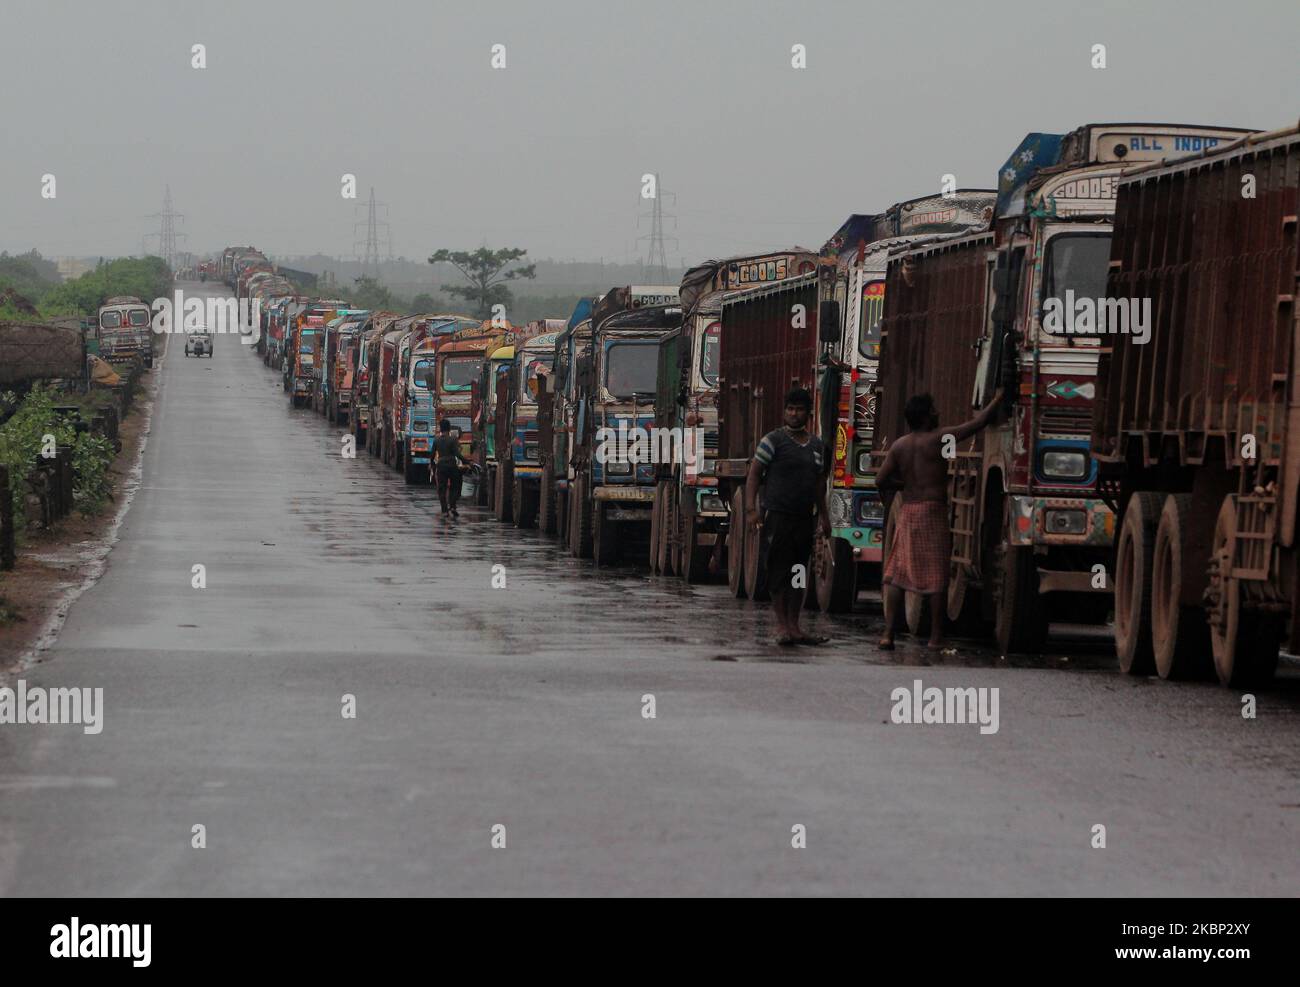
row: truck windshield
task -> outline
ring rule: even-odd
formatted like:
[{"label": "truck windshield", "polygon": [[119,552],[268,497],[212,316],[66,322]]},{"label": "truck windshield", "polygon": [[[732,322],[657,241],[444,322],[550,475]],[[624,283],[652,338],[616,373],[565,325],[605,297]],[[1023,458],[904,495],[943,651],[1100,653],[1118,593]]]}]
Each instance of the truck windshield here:
[{"label": "truck windshield", "polygon": [[859,353],[864,357],[878,360],[880,353],[880,327],[883,311],[885,282],[881,281],[867,283],[863,288],[858,330],[859,337],[858,344]]},{"label": "truck windshield", "polygon": [[148,309],[132,309],[129,313],[129,321],[131,326],[136,327],[143,327],[149,325],[150,319],[150,314]]},{"label": "truck windshield", "polygon": [[658,347],[652,341],[612,344],[607,351],[605,386],[612,395],[619,398],[632,398],[634,393],[653,395],[656,391]]},{"label": "truck windshield", "polygon": [[314,334],[309,334],[305,333],[300,336],[299,351],[303,353],[310,353],[314,352],[315,346]]},{"label": "truck windshield", "polygon": [[471,389],[472,382],[478,379],[482,362],[481,358],[477,357],[448,358],[444,364],[442,374],[442,390],[447,391],[466,391]]},{"label": "truck windshield", "polygon": [[[1064,306],[1067,300],[1066,291],[1072,292],[1073,298],[1096,300],[1106,297],[1106,286],[1110,252],[1110,233],[1059,233],[1048,241],[1044,270],[1042,303],[1052,298],[1059,299]],[[1098,321],[1097,330],[1105,331]]]},{"label": "truck windshield", "polygon": [[119,328],[122,324],[122,313],[115,311],[106,311],[101,314],[101,327],[106,329]]},{"label": "truck windshield", "polygon": [[700,372],[707,385],[711,387],[716,387],[718,383],[720,351],[721,324],[715,321],[709,324],[702,337],[701,346],[701,358]]},{"label": "truck windshield", "polygon": [[554,356],[538,356],[526,360],[524,377],[519,398],[521,402],[531,404],[537,403],[534,390],[541,385],[534,384],[539,374],[544,375],[550,374]]}]

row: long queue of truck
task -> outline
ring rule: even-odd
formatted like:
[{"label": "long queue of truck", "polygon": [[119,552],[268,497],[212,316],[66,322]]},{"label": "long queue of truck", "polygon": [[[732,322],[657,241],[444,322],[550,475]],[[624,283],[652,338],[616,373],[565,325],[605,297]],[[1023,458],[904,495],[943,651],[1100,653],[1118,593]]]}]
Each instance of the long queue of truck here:
[{"label": "long queue of truck", "polygon": [[[1294,542],[1300,494],[1300,270],[1296,261],[1300,132],[1151,124],[1092,124],[1065,134],[1028,134],[999,172],[996,190],[952,189],[849,218],[818,251],[797,247],[698,265],[676,285],[621,286],[580,302],[568,319],[516,325],[455,315],[355,311],[342,301],[304,298],[253,248],[229,248],[220,273],[239,295],[263,299],[263,359],[282,372],[290,402],[323,412],[412,483],[427,482],[435,422],[449,418],[478,473],[474,496],[502,522],[555,535],[575,557],[638,563],[689,582],[724,581],[736,597],[766,598],[762,541],[746,523],[743,480],[759,438],[782,423],[783,395],[796,384],[815,394],[813,426],[833,452],[828,503],[833,531],[814,545],[807,604],[833,613],[852,609],[860,590],[879,584],[894,521],[874,486],[874,475],[891,441],[906,431],[903,410],[909,395],[930,392],[943,422],[961,422],[1001,387],[1006,405],[997,425],[949,449],[951,556],[946,617],[961,633],[990,636],[1003,653],[1041,651],[1053,620],[1105,624],[1112,613],[1121,669],[1172,678],[1210,674],[1235,687],[1272,676],[1281,644],[1300,645],[1300,552]],[[670,447],[684,454],[603,455],[612,435],[698,437]],[[914,633],[932,616],[911,596],[905,617]]]}]

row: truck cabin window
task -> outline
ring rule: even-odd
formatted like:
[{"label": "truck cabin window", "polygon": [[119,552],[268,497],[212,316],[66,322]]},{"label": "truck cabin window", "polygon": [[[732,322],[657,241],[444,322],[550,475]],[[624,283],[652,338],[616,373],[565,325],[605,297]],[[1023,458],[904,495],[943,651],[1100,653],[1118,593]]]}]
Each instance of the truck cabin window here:
[{"label": "truck cabin window", "polygon": [[532,383],[541,375],[546,375],[550,374],[553,357],[542,356],[530,359],[526,362],[524,378],[522,382],[520,397],[521,402],[532,404],[537,402],[535,393],[541,385]]},{"label": "truck cabin window", "polygon": [[700,373],[706,383],[711,387],[716,387],[718,383],[720,352],[721,324],[715,321],[709,324],[702,336]]},{"label": "truck cabin window", "polygon": [[878,359],[880,354],[881,322],[883,311],[885,282],[875,281],[864,285],[858,327],[858,348],[861,356],[872,359]]},{"label": "truck cabin window", "polygon": [[150,313],[148,309],[133,309],[129,311],[129,324],[133,327],[144,327],[149,325],[150,321]]},{"label": "truck cabin window", "polygon": [[430,358],[421,358],[416,360],[412,376],[415,387],[422,389],[427,388],[426,374],[433,369],[433,360]]},{"label": "truck cabin window", "polygon": [[[1041,304],[1045,306],[1049,299],[1059,299],[1065,321],[1059,328],[1046,323],[1044,328],[1066,334],[1073,323],[1068,299],[1091,299],[1095,305],[1096,300],[1105,298],[1111,239],[1109,233],[1063,233],[1052,237],[1048,242],[1044,270]],[[1094,332],[1104,332],[1100,310],[1094,322]]]},{"label": "truck cabin window", "polygon": [[617,398],[631,399],[633,394],[652,395],[656,392],[658,346],[652,341],[633,343],[619,343],[611,345],[607,352],[605,382],[606,389]]},{"label": "truck cabin window", "polygon": [[119,328],[122,324],[122,313],[115,311],[107,311],[101,314],[101,327],[107,329]]},{"label": "truck cabin window", "polygon": [[442,390],[450,392],[467,391],[471,389],[473,382],[478,379],[481,368],[482,360],[477,357],[448,358],[444,364],[442,374]]}]

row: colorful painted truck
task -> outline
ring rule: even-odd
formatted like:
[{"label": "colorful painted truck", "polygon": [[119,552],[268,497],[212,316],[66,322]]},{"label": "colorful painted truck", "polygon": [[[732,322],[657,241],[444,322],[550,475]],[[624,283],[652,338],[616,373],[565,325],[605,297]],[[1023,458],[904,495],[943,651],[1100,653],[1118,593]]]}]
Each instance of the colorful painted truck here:
[{"label": "colorful painted truck", "polygon": [[513,508],[510,461],[499,462],[498,435],[505,434],[499,430],[499,408],[509,403],[509,374],[516,350],[513,341],[507,342],[503,339],[492,342],[486,353],[486,358],[482,363],[472,397],[471,423],[475,455],[486,479],[485,492],[490,499],[489,504],[492,516],[506,524],[513,519]]},{"label": "colorful painted truck", "polygon": [[287,377],[291,408],[311,407],[316,377],[314,372],[319,355],[320,344],[324,328],[324,314],[312,314],[310,309],[300,317],[292,338],[292,349],[286,361]]},{"label": "colorful painted truck", "polygon": [[371,445],[375,430],[371,428],[371,421],[378,403],[377,398],[379,379],[379,353],[384,336],[399,316],[391,312],[376,312],[361,328],[353,360],[354,380],[353,392],[354,412],[352,419],[352,429],[359,448],[363,446],[374,455]]},{"label": "colorful painted truck", "polygon": [[[611,289],[594,307],[591,322],[591,343],[576,369],[576,413],[569,494],[571,545],[576,555],[584,556],[590,531],[590,552],[598,566],[612,565],[622,557],[630,561],[648,562],[651,510],[655,494],[654,428],[659,341],[681,325],[682,311],[675,286],[634,286]],[[679,453],[679,449],[667,448],[659,460]],[[635,443],[638,432],[646,437],[639,449]]]},{"label": "colorful painted truck", "polygon": [[432,443],[437,433],[438,411],[436,386],[432,394],[429,386],[430,374],[436,373],[438,349],[461,333],[477,331],[480,325],[478,320],[456,315],[421,315],[413,319],[398,347],[398,375],[394,391],[394,408],[396,415],[395,467],[404,474],[407,484],[428,482]]},{"label": "colorful painted truck", "polygon": [[[759,532],[749,525],[745,514],[745,478],[757,444],[766,433],[783,425],[785,396],[794,385],[816,392],[819,368],[839,350],[841,325],[838,303],[831,297],[819,303],[819,296],[832,294],[835,264],[820,260],[814,271],[723,295],[718,372],[718,454],[713,466],[719,498],[727,505],[730,517],[723,550],[729,589],[737,596],[760,600],[768,598]],[[818,407],[812,425],[829,442],[833,437],[834,418],[827,422],[820,418],[821,401],[814,401]],[[827,385],[838,395],[839,383],[829,376]]]},{"label": "colorful painted truck", "polygon": [[323,347],[322,396],[320,402],[321,413],[334,424],[342,425],[347,423],[351,408],[352,374],[350,363],[350,351],[355,342],[356,334],[368,315],[365,310],[345,309],[336,311],[337,318],[327,321]]},{"label": "colorful painted truck", "polygon": [[377,401],[372,419],[374,427],[372,452],[378,455],[386,466],[397,462],[397,441],[399,418],[396,406],[397,383],[400,371],[400,343],[417,316],[407,316],[394,321],[380,342],[379,363],[379,380],[377,390]]},{"label": "colorful painted truck", "polygon": [[955,189],[945,193],[903,201],[879,215],[852,215],[822,249],[823,257],[835,259],[836,273],[827,297],[838,301],[844,324],[836,357],[839,392],[828,391],[824,373],[819,375],[818,391],[825,403],[818,411],[828,425],[826,432],[833,457],[828,506],[832,527],[831,539],[816,536],[811,583],[815,605],[828,612],[846,612],[853,607],[860,586],[879,586],[885,525],[884,507],[875,489],[871,455],[881,319],[885,295],[885,274],[889,251],[922,238],[988,229],[997,193],[991,190]]},{"label": "colorful painted truck", "polygon": [[1111,585],[1102,570],[1111,560],[1115,516],[1099,491],[1096,465],[1089,454],[1099,342],[1097,335],[1046,319],[1055,300],[1104,297],[1116,184],[1123,169],[1138,163],[1195,152],[1242,135],[1233,129],[1149,124],[1093,124],[1064,135],[1029,134],[1002,168],[992,233],[917,244],[891,253],[887,282],[874,449],[878,457],[907,429],[901,412],[909,395],[929,390],[946,420],[964,420],[1002,385],[1006,393],[1006,413],[999,422],[954,448],[950,464],[952,559],[946,615],[961,628],[978,631],[990,626],[1003,653],[1039,651],[1051,619],[1104,623],[1111,605]]},{"label": "colorful painted truck", "polygon": [[1253,135],[1178,162],[1132,169],[1119,179],[1097,384],[1091,455],[1101,466],[1101,490],[1120,515],[1114,566],[1116,645],[1124,671],[1170,678],[1215,674],[1222,684],[1245,688],[1272,677],[1281,645],[1294,654],[1300,646],[1300,549],[1296,536],[1300,484],[1300,128]]},{"label": "colorful painted truck", "polygon": [[[539,400],[545,381],[551,374],[556,342],[565,325],[564,320],[544,320],[529,326],[526,338],[514,347],[514,358],[505,383],[508,395],[497,403],[497,435],[507,437],[497,458],[508,463],[511,492],[512,518],[517,527],[530,528],[538,526],[541,474],[539,419],[540,415]],[[553,532],[553,513],[550,526]]]},{"label": "colorful painted truck", "polygon": [[153,350],[152,313],[148,304],[134,296],[116,296],[108,299],[98,310],[100,357],[113,364],[126,365],[138,360],[146,367],[151,367],[153,362]]},{"label": "colorful painted truck", "polygon": [[[585,365],[591,338],[591,314],[597,298],[579,299],[564,329],[557,335],[552,362],[552,374],[547,380],[542,406],[549,410],[548,421],[539,424],[541,475],[539,498],[539,515],[544,530],[550,518],[554,517],[554,534],[576,554],[582,554],[571,542],[569,499],[577,402],[577,380],[579,368]],[[590,555],[590,531],[585,534],[585,554]]]},{"label": "colorful painted truck", "polygon": [[689,582],[702,582],[721,565],[721,548],[730,519],[725,500],[719,496],[713,463],[718,451],[718,381],[722,299],[726,293],[758,285],[772,284],[816,270],[818,255],[798,246],[789,250],[706,262],[686,272],[679,290],[683,313],[682,327],[662,338],[658,356],[655,406],[657,428],[691,436],[698,460],[688,464],[679,460],[656,464],[656,486],[651,518],[650,565],[653,572],[680,576]]}]

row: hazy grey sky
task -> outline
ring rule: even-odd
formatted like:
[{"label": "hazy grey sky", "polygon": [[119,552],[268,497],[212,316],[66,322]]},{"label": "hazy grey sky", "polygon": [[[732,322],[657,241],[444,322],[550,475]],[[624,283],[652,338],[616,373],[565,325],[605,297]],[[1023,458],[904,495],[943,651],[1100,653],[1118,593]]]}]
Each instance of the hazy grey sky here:
[{"label": "hazy grey sky", "polygon": [[[964,186],[992,186],[999,166],[1027,131],[1061,131],[1089,121],[1154,121],[1277,128],[1300,118],[1300,4],[1293,0],[1056,0],[988,2],[576,2],[377,0],[366,2],[77,2],[4,0],[0,15],[0,99],[5,137],[0,162],[0,248],[61,255],[138,253],[168,183],[195,252],[250,242],[268,252],[352,254],[358,207],[340,197],[340,175],[357,175],[360,203],[371,185],[388,208],[395,254],[422,258],[440,246],[519,245],[537,257],[631,259],[644,254],[640,175],[657,170],[677,200],[669,262],[798,243],[819,247],[845,216],[936,191],[945,172]],[[42,174],[57,176],[57,199],[40,198]],[[507,68],[491,68],[491,45],[506,44]],[[1107,45],[1107,68],[1091,68],[1091,46]],[[207,68],[190,68],[194,43],[206,44]],[[807,69],[791,68],[791,46],[807,48]]]}]

